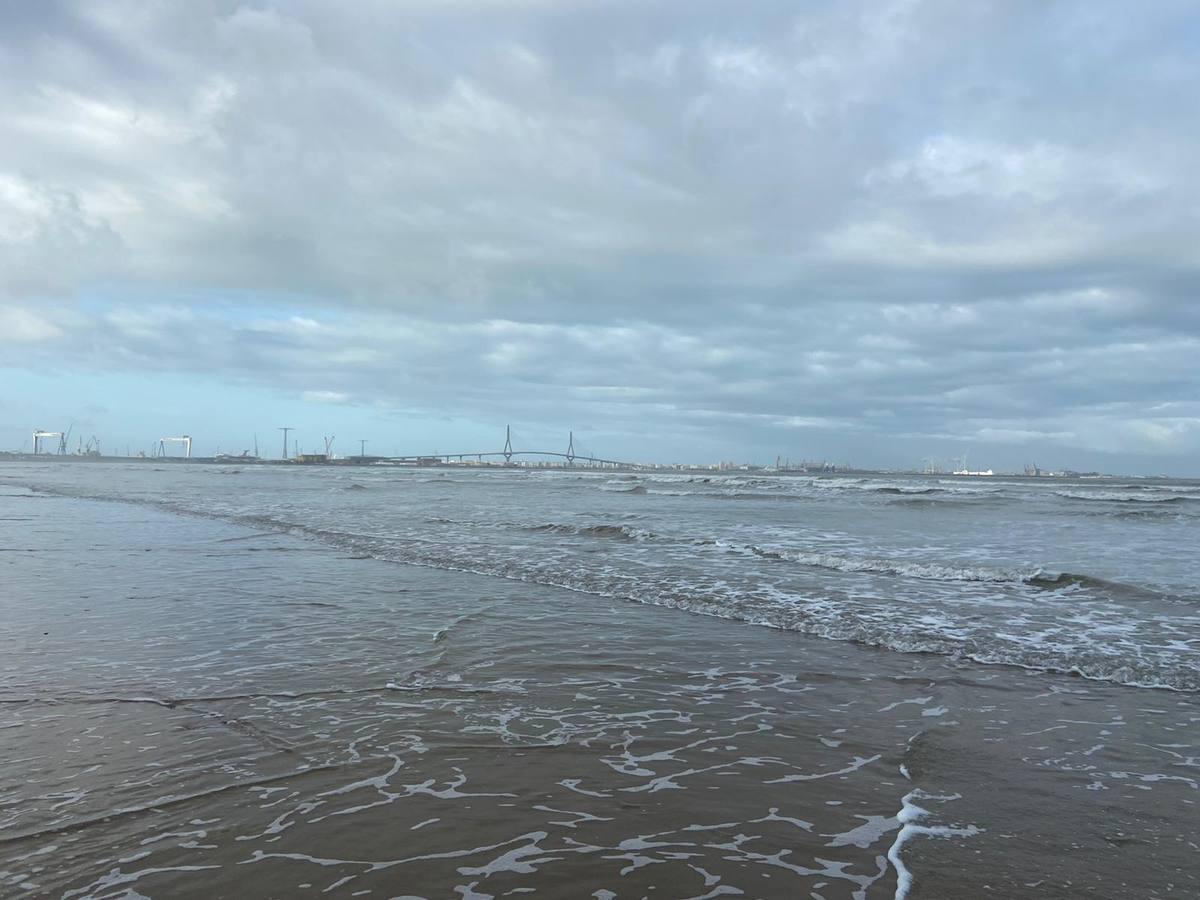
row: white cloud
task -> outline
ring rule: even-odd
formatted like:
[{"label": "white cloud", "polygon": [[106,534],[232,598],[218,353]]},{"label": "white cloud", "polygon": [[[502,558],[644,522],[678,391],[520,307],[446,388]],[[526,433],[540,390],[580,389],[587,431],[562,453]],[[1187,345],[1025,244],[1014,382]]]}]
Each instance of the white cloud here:
[{"label": "white cloud", "polygon": [[976,197],[1005,202],[1022,201],[1042,206],[1061,201],[1123,200],[1152,194],[1168,186],[1156,168],[1143,158],[1122,159],[1105,149],[1075,147],[1039,140],[1015,144],[1005,144],[949,134],[937,134],[926,139],[913,155],[870,170],[863,179],[867,189],[886,190],[910,186],[936,198],[959,198]]},{"label": "white cloud", "polygon": [[[0,345],[9,360],[42,355],[95,371],[187,371],[280,386],[313,402],[384,403],[477,417],[514,405],[547,422],[594,414],[616,431],[635,431],[653,416],[657,431],[694,437],[696,427],[766,446],[789,428],[835,433],[865,421],[882,439],[971,441],[1187,454],[1199,443],[1186,402],[1195,392],[1198,189],[1193,173],[1200,127],[1179,112],[1200,76],[1177,11],[1157,6],[1132,19],[1119,3],[1068,2],[1049,18],[1035,4],[922,2],[744,3],[734,18],[723,4],[416,3],[397,8],[309,3],[143,5],[104,1],[7,7],[0,15]],[[1106,24],[1103,41],[1081,46],[1071,25],[1081,17]]]},{"label": "white cloud", "polygon": [[337,391],[321,390],[309,390],[303,392],[302,396],[304,401],[309,403],[328,404],[341,404],[348,403],[351,399],[349,394]]},{"label": "white cloud", "polygon": [[[52,320],[27,309],[12,307],[8,308],[0,307],[0,340],[16,344],[50,341],[63,336],[63,330]],[[18,362],[14,358],[11,362]]]}]

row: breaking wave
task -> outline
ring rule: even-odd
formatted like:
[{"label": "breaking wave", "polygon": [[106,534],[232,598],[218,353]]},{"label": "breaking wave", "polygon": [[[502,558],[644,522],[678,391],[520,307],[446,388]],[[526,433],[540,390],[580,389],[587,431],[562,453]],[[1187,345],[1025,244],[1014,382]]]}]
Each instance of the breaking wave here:
[{"label": "breaking wave", "polygon": [[528,530],[537,532],[623,540],[638,541],[654,539],[655,535],[649,531],[624,525],[603,524],[599,525],[582,525],[550,523],[528,527]]},{"label": "breaking wave", "polygon": [[754,554],[763,558],[792,562],[807,566],[843,572],[865,573],[946,581],[1008,583],[1025,583],[1043,576],[1041,569],[1024,572],[1010,571],[969,566],[959,566],[920,562],[908,562],[883,558],[841,556],[828,553],[751,545],[747,548]]},{"label": "breaking wave", "polygon": [[1135,492],[1136,488],[1119,491],[1076,491],[1062,490],[1053,492],[1058,496],[1070,500],[1116,503],[1152,503],[1156,504],[1200,502],[1200,496],[1188,495],[1181,493],[1163,493]]},{"label": "breaking wave", "polygon": [[649,491],[644,485],[632,483],[627,481],[615,482],[616,481],[607,483],[601,487],[601,490],[614,493],[633,494],[645,494]]},{"label": "breaking wave", "polygon": [[1018,570],[927,562],[906,561],[874,557],[848,557],[829,553],[749,545],[745,548],[757,556],[767,559],[791,562],[806,566],[848,573],[862,573],[937,581],[1027,585],[1048,590],[1068,588],[1086,589],[1129,600],[1179,599],[1165,592],[1084,574],[1051,571],[1040,567]]}]

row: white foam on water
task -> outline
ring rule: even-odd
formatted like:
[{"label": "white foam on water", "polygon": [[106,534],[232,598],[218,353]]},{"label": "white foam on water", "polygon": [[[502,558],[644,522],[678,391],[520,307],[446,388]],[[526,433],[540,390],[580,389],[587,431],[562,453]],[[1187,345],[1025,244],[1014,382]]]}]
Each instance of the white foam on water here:
[{"label": "white foam on water", "polygon": [[851,845],[863,849],[869,848],[886,834],[901,826],[897,818],[877,815],[855,815],[855,818],[864,820],[864,824],[843,833],[824,836],[832,839],[825,845],[831,847],[838,847]]},{"label": "white foam on water", "polygon": [[102,891],[131,884],[143,878],[166,873],[177,872],[196,872],[221,868],[219,865],[185,865],[183,866],[159,867],[150,868],[128,873],[122,872],[120,868],[114,868],[107,874],[80,888],[67,891],[62,894],[63,898],[84,897],[90,896],[96,891]]},{"label": "white foam on water", "polygon": [[929,696],[912,698],[896,701],[878,710],[880,712],[888,712],[893,710],[900,706],[905,704],[924,705],[928,703],[933,699]]},{"label": "white foam on water", "polygon": [[897,886],[894,896],[895,900],[906,900],[915,878],[901,858],[902,846],[915,835],[923,835],[936,837],[971,836],[979,834],[982,830],[973,825],[960,827],[936,825],[930,826],[916,824],[919,820],[930,815],[929,811],[915,803],[916,798],[946,802],[960,799],[960,795],[938,795],[926,793],[920,789],[914,789],[902,798],[900,811],[895,815],[895,820],[901,827],[886,856],[895,870],[897,877]]}]

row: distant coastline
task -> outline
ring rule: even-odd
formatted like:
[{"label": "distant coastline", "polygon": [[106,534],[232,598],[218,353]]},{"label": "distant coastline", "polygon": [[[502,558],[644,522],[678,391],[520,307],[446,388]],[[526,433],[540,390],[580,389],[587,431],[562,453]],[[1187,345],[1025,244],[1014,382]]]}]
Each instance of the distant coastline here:
[{"label": "distant coastline", "polygon": [[1175,481],[1192,481],[1195,476],[1175,476],[1163,474],[1132,474],[1064,469],[1055,471],[943,471],[897,468],[866,468],[830,465],[823,468],[774,467],[754,465],[641,463],[594,465],[583,463],[520,461],[481,461],[436,455],[416,456],[356,456],[327,458],[317,454],[307,454],[285,459],[225,455],[207,456],[132,456],[89,453],[29,453],[17,451],[0,451],[0,461],[71,464],[82,463],[148,463],[178,465],[202,464],[209,465],[331,467],[361,467],[411,469],[444,469],[547,470],[613,472],[661,472],[700,475],[753,475],[767,477],[805,476],[809,477],[886,476],[896,475],[970,479],[999,478],[1035,481],[1085,479],[1127,479]]}]

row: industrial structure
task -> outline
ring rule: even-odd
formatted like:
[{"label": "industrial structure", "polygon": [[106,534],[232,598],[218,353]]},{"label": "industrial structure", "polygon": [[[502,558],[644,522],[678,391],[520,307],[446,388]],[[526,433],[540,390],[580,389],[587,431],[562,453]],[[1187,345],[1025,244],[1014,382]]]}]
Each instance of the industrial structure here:
[{"label": "industrial structure", "polygon": [[[359,439],[359,455],[337,457],[334,452],[335,435],[324,435],[324,453],[301,453],[297,440],[289,448],[288,437],[297,429],[288,426],[277,429],[283,432],[283,451],[279,462],[338,465],[433,466],[451,464],[466,464],[545,467],[550,466],[633,469],[654,468],[635,463],[598,457],[576,444],[573,431],[569,431],[566,446],[561,450],[518,449],[520,440],[507,425],[501,449],[427,453],[416,455],[366,455],[367,439]],[[194,458],[192,435],[162,436],[147,451],[140,451],[131,456],[126,447],[126,458],[172,459],[200,462],[268,462],[260,458],[258,442],[255,434],[253,456],[248,449],[238,454],[217,452],[215,456]],[[95,459],[112,459],[101,454],[99,439],[93,436],[85,445],[81,438],[79,449],[74,455],[67,450],[73,428],[65,432],[38,430],[33,432],[35,455],[56,455],[66,458],[87,457]],[[168,456],[168,444],[182,444],[182,455]]]},{"label": "industrial structure", "polygon": [[502,457],[505,465],[513,465],[513,457],[537,457],[548,461],[563,460],[567,466],[574,466],[577,462],[589,466],[605,468],[643,468],[640,464],[602,458],[579,452],[574,443],[573,432],[569,432],[568,444],[565,451],[531,450],[514,450],[511,426],[506,426],[505,443],[500,451],[481,451],[441,453],[418,456],[371,457],[376,461],[384,463],[428,465],[472,460],[481,463],[486,459]]},{"label": "industrial structure", "polygon": [[191,459],[192,440],[191,436],[187,435],[176,437],[162,437],[158,443],[157,454],[160,458],[166,455],[166,443],[180,443],[184,445],[185,454],[185,458]]},{"label": "industrial structure", "polygon": [[62,455],[66,454],[66,443],[67,437],[66,433],[38,430],[33,431],[33,454],[38,455],[42,450],[42,441],[52,438],[58,438],[57,450],[57,454]]}]

